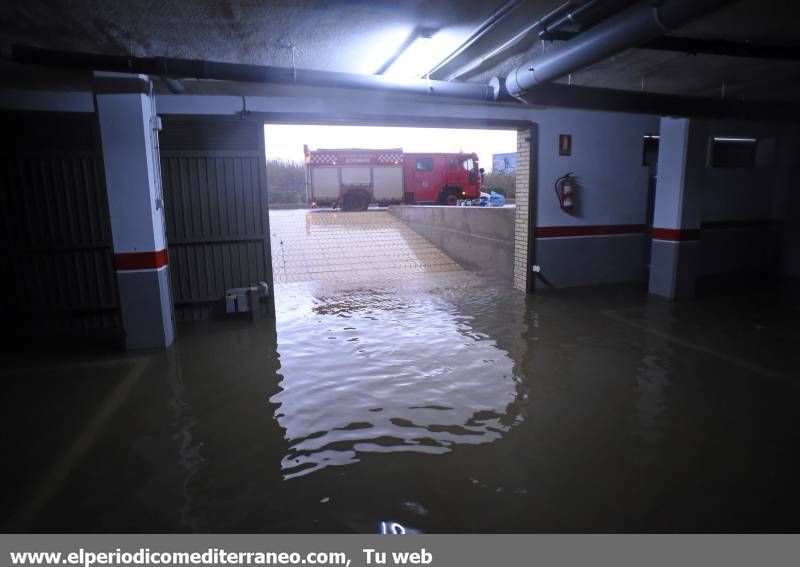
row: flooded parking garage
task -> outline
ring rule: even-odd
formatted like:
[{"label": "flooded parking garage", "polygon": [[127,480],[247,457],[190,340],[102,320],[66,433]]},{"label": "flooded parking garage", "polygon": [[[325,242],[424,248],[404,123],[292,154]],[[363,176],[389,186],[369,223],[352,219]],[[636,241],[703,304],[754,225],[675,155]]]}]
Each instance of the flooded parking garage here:
[{"label": "flooded parking garage", "polygon": [[[782,316],[782,297],[773,293],[735,294],[675,303],[645,295],[638,286],[605,286],[528,296],[490,283],[443,260],[442,253],[410,237],[402,225],[387,224],[377,231],[413,269],[396,278],[378,263],[376,278],[299,278],[275,285],[277,321],[185,322],[180,328],[180,341],[167,351],[114,356],[85,354],[9,355],[4,356],[2,409],[12,490],[4,491],[3,526],[12,531],[114,531],[377,532],[382,522],[397,522],[412,532],[612,531],[779,531],[796,529],[798,416],[797,329]],[[284,218],[309,219],[300,233],[315,239],[315,227],[333,231],[340,222],[368,235],[376,212],[343,214],[291,211],[273,213],[276,235]]]},{"label": "flooded parking garage", "polygon": [[[253,532],[252,547],[278,548],[298,540],[297,552],[328,551],[324,539],[267,534],[363,532],[375,547],[429,548],[436,567],[449,565],[435,538],[379,538],[378,533],[798,532],[798,311],[800,292],[800,74],[791,72],[800,42],[797,3],[705,0],[504,0],[500,2],[231,2],[170,0],[147,3],[105,2],[7,2],[0,9],[0,124],[6,135],[0,143],[0,408],[5,486],[0,503],[0,550],[28,545],[19,532],[191,532],[199,546],[222,547],[214,533]],[[518,558],[510,546],[497,552],[470,534],[458,566],[547,562],[536,540],[556,541],[560,563],[597,538],[527,538]],[[644,563],[692,564],[700,554],[664,539],[661,549],[648,543]],[[743,562],[755,556],[750,538],[705,539]],[[39,534],[28,539],[32,551],[57,542]],[[694,557],[668,561],[667,547]],[[71,534],[65,547],[93,547]],[[771,536],[758,558],[775,557]],[[633,549],[614,540],[609,547],[623,555]],[[370,563],[357,553],[351,566]]]}]

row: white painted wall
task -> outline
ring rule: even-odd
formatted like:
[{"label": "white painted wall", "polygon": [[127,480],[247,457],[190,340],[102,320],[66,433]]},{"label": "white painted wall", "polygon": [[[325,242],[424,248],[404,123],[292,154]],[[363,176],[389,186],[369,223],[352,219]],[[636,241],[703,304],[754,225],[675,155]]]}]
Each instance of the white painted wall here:
[{"label": "white painted wall", "polygon": [[[534,167],[538,170],[537,226],[566,226],[632,224],[644,224],[646,220],[648,181],[648,168],[642,165],[643,136],[648,133],[659,133],[659,118],[655,116],[557,109],[531,111],[539,127],[537,162]],[[579,181],[576,214],[570,215],[561,210],[553,188],[556,178],[572,171]],[[558,156],[559,134],[570,134],[572,138],[572,151],[570,156]]]}]

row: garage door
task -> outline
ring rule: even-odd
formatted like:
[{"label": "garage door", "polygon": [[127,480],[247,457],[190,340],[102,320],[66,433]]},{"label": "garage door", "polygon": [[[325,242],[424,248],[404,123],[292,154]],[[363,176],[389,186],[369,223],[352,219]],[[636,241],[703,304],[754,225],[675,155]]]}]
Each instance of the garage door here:
[{"label": "garage door", "polygon": [[117,341],[122,333],[113,257],[110,223],[99,140],[93,113],[21,112],[2,112],[0,116],[0,129],[3,133],[0,155],[0,245],[4,259],[0,267],[0,318],[3,322],[3,334],[14,340],[51,338],[58,341],[95,339]]},{"label": "garage door", "polygon": [[[176,318],[180,320],[207,318],[220,308],[225,291],[230,288],[251,286],[260,281],[266,281],[272,290],[272,283],[263,122],[217,117],[189,117],[169,116],[164,118],[160,144],[169,258]],[[271,306],[264,306],[265,316]]]}]

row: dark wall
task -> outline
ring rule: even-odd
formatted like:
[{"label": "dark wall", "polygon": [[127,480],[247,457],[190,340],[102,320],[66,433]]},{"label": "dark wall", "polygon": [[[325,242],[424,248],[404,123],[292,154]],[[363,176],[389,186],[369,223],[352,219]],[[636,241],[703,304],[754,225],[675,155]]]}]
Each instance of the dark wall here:
[{"label": "dark wall", "polygon": [[0,314],[4,336],[25,340],[33,338],[118,340],[121,330],[109,216],[100,147],[94,115],[82,113],[29,112],[0,112],[0,130],[3,134],[0,144],[0,240],[4,260],[0,269]]}]

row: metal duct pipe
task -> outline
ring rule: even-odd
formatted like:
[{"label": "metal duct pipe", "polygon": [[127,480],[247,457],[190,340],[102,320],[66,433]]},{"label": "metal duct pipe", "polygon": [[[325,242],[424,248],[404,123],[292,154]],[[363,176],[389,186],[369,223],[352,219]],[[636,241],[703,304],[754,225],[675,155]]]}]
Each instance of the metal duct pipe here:
[{"label": "metal duct pipe", "polygon": [[188,78],[263,83],[292,84],[308,86],[365,89],[423,95],[481,100],[492,100],[496,98],[493,88],[484,84],[459,83],[421,79],[394,79],[383,76],[358,74],[199,60],[158,57],[133,57],[50,50],[26,46],[12,45],[0,49],[0,57],[13,62],[63,68],[143,74],[178,79]]},{"label": "metal duct pipe", "polygon": [[547,14],[526,27],[501,45],[493,50],[447,76],[445,80],[452,80],[460,77],[470,72],[479,67],[487,61],[503,53],[523,40],[534,30],[544,25],[570,8],[573,4],[568,0]]},{"label": "metal duct pipe", "polygon": [[590,0],[568,12],[559,18],[548,24],[539,32],[539,37],[546,40],[551,39],[549,35],[567,25],[575,23],[586,13],[596,8],[603,0]]},{"label": "metal duct pipe", "polygon": [[[510,95],[516,97],[539,84],[554,80],[605,59],[615,54],[655,39],[667,31],[726,4],[731,0],[667,0],[661,1],[645,0],[610,17],[549,53],[525,63],[514,70],[505,78],[505,88]],[[492,83],[499,96],[503,82],[494,78]]]},{"label": "metal duct pipe", "polygon": [[503,20],[510,12],[520,4],[522,0],[509,0],[495,11],[474,30],[466,40],[453,51],[428,71],[422,75],[423,77],[432,75],[445,66],[462,53],[482,37],[489,31],[499,22]]}]

